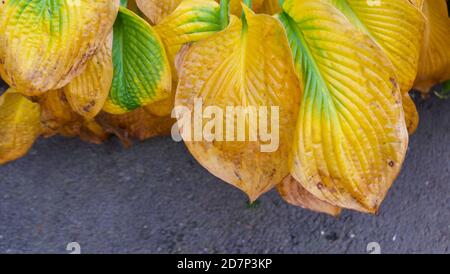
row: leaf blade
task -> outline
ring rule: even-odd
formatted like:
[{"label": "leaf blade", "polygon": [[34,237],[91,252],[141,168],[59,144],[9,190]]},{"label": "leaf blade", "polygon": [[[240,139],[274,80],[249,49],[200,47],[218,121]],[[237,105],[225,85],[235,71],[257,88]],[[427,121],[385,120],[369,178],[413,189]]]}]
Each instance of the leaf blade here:
[{"label": "leaf blade", "polygon": [[304,90],[294,143],[294,151],[291,162],[291,173],[307,190],[321,200],[337,206],[367,212],[376,212],[387,191],[398,174],[406,153],[408,138],[401,102],[400,94],[390,62],[369,38],[354,27],[348,21],[337,9],[328,3],[308,0],[299,2],[288,0],[282,5],[285,12],[278,17],[287,31],[297,68]]},{"label": "leaf blade", "polygon": [[406,121],[410,135],[416,131],[419,121],[419,116],[416,107],[409,94],[417,74],[425,24],[425,18],[418,8],[408,0],[386,1],[382,1],[378,4],[369,5],[368,1],[364,0],[325,0],[331,3],[347,16],[350,22],[363,32],[370,36],[373,40],[387,55],[389,59],[393,64],[402,95]]},{"label": "leaf blade", "polygon": [[104,43],[104,44],[88,63],[87,62],[86,68],[81,74],[73,79],[68,85],[63,88],[68,101],[73,110],[82,116],[89,119],[95,117],[102,109],[107,99],[111,88],[113,77],[112,50],[112,32]]},{"label": "leaf blade", "polygon": [[26,154],[40,135],[42,131],[39,118],[40,113],[40,109],[38,104],[32,102],[25,97],[18,93],[12,89],[10,89],[0,97],[0,165],[16,160]]},{"label": "leaf blade", "polygon": [[122,114],[165,99],[170,96],[172,80],[170,67],[162,41],[154,29],[144,20],[132,12],[125,8],[121,7],[116,21],[114,26],[113,49],[113,57],[114,73],[112,87],[109,95],[103,110],[112,114]]},{"label": "leaf blade", "polygon": [[90,1],[86,0],[74,1],[46,1],[34,0],[28,1],[17,0],[8,2],[1,12],[0,21],[0,61],[3,65],[2,78],[11,86],[23,93],[29,95],[39,95],[49,90],[61,88],[82,72],[86,63],[103,43],[112,26],[117,14],[118,6],[116,2],[108,0]]},{"label": "leaf blade", "polygon": [[176,96],[176,107],[183,106],[193,110],[196,98],[202,98],[204,108],[215,106],[224,110],[228,106],[252,107],[250,106],[280,106],[280,126],[279,149],[270,153],[261,152],[260,141],[251,142],[248,133],[255,124],[245,123],[245,142],[231,141],[217,141],[213,142],[185,140],[186,145],[195,158],[214,175],[244,191],[252,201],[279,183],[289,172],[286,155],[289,154],[299,100],[300,91],[284,31],[279,23],[272,17],[265,15],[256,15],[246,9],[248,28],[244,29],[240,20],[233,16],[227,29],[193,45],[185,55],[180,71],[180,80]]},{"label": "leaf blade", "polygon": [[418,74],[414,87],[424,94],[428,94],[430,90],[435,84],[443,82],[450,79],[450,19],[448,18],[447,7],[447,2],[444,0],[437,0],[433,1],[425,0],[423,4],[423,11],[427,19],[425,35],[425,39],[422,50]]}]

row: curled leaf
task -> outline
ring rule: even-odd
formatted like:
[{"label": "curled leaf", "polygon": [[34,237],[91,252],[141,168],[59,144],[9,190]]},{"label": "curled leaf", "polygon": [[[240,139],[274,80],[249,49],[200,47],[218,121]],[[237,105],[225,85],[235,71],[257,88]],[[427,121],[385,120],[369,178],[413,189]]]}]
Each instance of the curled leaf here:
[{"label": "curled leaf", "polygon": [[101,111],[108,96],[111,88],[113,75],[112,52],[112,32],[100,49],[87,64],[86,69],[78,76],[73,79],[68,85],[64,87],[64,92],[69,103],[73,110],[82,116],[88,118],[93,118]]},{"label": "curled leaf", "polygon": [[39,117],[40,113],[39,105],[31,101],[22,95],[11,89],[10,89],[0,97],[0,165],[13,161],[25,155],[29,150],[41,133],[42,130]]},{"label": "curled leaf", "polygon": [[296,179],[289,175],[284,179],[282,183],[277,186],[278,191],[284,200],[293,205],[317,212],[324,213],[334,216],[340,215],[341,209],[330,204],[322,201],[318,199],[313,195],[306,190]]},{"label": "curled leaf", "polygon": [[164,46],[160,38],[153,28],[143,19],[125,8],[120,7],[119,15],[114,25],[113,50],[113,57],[114,73],[112,87],[110,93],[103,110],[112,114],[122,114],[153,103],[166,99],[170,96],[172,80],[170,66],[165,51]]},{"label": "curled leaf", "polygon": [[47,92],[39,97],[38,101],[41,107],[41,122],[44,129],[44,135],[49,136],[56,135],[62,131],[71,133],[64,134],[62,135],[76,136],[78,129],[77,123],[79,119],[79,115],[72,110],[63,91],[61,90],[53,90]]},{"label": "curled leaf", "polygon": [[[244,23],[232,15],[230,24],[225,30],[192,45],[186,52],[179,72],[180,76],[175,103],[179,127],[183,128],[183,138],[189,150],[200,163],[214,175],[244,191],[249,197],[253,201],[283,180],[289,173],[287,156],[291,150],[292,139],[299,102],[300,89],[285,33],[280,23],[275,19],[267,15],[256,15],[246,8],[246,19]],[[280,135],[271,139],[279,144],[269,144],[260,138],[252,138],[251,133],[262,129],[249,118],[238,125],[238,118],[234,119],[236,112],[225,114],[227,107],[250,110],[247,113],[252,113],[251,108],[267,107],[269,115],[261,115],[259,119],[267,119],[273,133]],[[198,113],[194,114],[196,102],[202,102],[203,109],[217,111],[217,118],[197,120]],[[215,137],[209,136],[207,129],[213,121],[226,126],[226,135],[225,128],[214,127]],[[276,117],[275,111],[271,111],[272,107],[279,110],[279,120],[272,124],[270,119]],[[194,115],[186,116],[191,125],[184,124],[184,115],[190,113]],[[185,133],[190,130],[193,134],[190,139]],[[269,145],[272,149],[264,149],[262,145]]]},{"label": "curled leaf", "polygon": [[141,141],[158,136],[170,135],[171,129],[175,122],[170,116],[157,116],[151,114],[140,108],[136,110],[122,115],[114,115],[107,113],[101,113],[96,117],[96,121],[108,132],[117,136],[126,146],[130,146],[134,139]]},{"label": "curled leaf", "polygon": [[38,98],[39,103],[41,107],[41,113],[40,117],[43,128],[43,135],[47,137],[57,135],[61,135],[67,137],[79,137],[84,141],[96,144],[100,144],[108,138],[108,133],[101,128],[94,120],[84,118],[72,110],[63,90],[54,90],[45,93],[45,94]]},{"label": "curled leaf", "polygon": [[384,1],[380,1],[379,4],[371,4],[366,0],[324,0],[331,3],[341,11],[342,11],[352,24],[372,38],[375,43],[386,53],[394,67],[398,83],[403,96],[403,102],[406,122],[408,129],[411,134],[416,131],[419,121],[419,116],[417,110],[413,101],[409,94],[417,74],[425,24],[425,19],[421,11],[408,0]]},{"label": "curled leaf", "polygon": [[335,206],[373,213],[377,211],[388,190],[398,174],[403,163],[407,148],[408,138],[402,107],[401,96],[391,63],[386,56],[369,37],[353,26],[342,13],[329,3],[323,1],[309,0],[298,1],[286,0],[283,5],[283,12],[279,17],[286,30],[304,91],[299,113],[292,160],[292,174],[306,190],[318,198]]},{"label": "curled leaf", "polygon": [[103,44],[105,39],[111,28],[116,17],[118,7],[116,1],[106,0],[85,0],[69,1],[57,0],[53,1],[31,0],[11,0],[1,9],[0,20],[0,63],[3,64],[2,78],[12,87],[27,95],[39,95],[49,90],[61,88],[82,72],[87,62]]},{"label": "curled leaf", "polygon": [[414,88],[425,94],[429,93],[432,86],[445,81],[450,80],[450,21],[447,10],[447,2],[444,0],[425,0],[423,4],[423,12],[427,19],[425,34],[425,39],[423,45],[420,61],[419,69]]}]

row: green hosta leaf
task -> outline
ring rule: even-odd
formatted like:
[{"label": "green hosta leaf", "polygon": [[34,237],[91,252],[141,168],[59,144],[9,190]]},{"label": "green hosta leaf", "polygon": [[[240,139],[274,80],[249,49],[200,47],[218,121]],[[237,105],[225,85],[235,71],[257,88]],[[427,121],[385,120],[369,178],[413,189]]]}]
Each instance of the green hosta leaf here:
[{"label": "green hosta leaf", "polygon": [[121,6],[118,17],[114,25],[113,53],[114,75],[113,82],[109,97],[104,108],[105,111],[113,114],[119,114],[128,112],[149,104],[168,98],[171,90],[171,71],[167,56],[162,42],[155,30],[144,20],[132,12]]}]

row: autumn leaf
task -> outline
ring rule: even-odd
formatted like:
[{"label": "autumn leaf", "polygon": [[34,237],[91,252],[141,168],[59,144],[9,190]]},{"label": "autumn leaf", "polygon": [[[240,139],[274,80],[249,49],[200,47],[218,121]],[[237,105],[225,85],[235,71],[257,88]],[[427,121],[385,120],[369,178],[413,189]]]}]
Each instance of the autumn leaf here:
[{"label": "autumn leaf", "polygon": [[107,0],[50,1],[34,0],[9,0],[1,10],[0,19],[0,63],[3,64],[2,77],[10,86],[27,95],[39,95],[47,91],[62,88],[83,71],[86,63],[104,43],[107,36],[110,31],[117,14],[118,5],[115,1]]},{"label": "autumn leaf", "polygon": [[24,156],[29,150],[36,140],[41,135],[42,130],[39,117],[40,115],[40,109],[38,104],[34,103],[13,89],[10,89],[0,97],[0,165],[13,161]]},{"label": "autumn leaf", "polygon": [[111,88],[113,76],[112,51],[112,32],[104,43],[104,44],[88,63],[85,70],[80,75],[76,77],[66,86],[63,89],[67,99],[72,109],[83,117],[90,119],[94,118],[102,109],[109,94]]},{"label": "autumn leaf", "polygon": [[383,1],[376,5],[369,5],[366,0],[325,0],[336,7],[348,18],[350,22],[360,30],[368,35],[386,54],[394,67],[397,79],[403,98],[403,103],[406,122],[408,129],[411,134],[416,131],[419,121],[419,116],[415,105],[409,94],[417,74],[425,24],[425,19],[419,8],[411,4],[409,0]]},{"label": "autumn leaf", "polygon": [[301,1],[285,0],[283,6],[284,12],[278,16],[286,30],[297,69],[304,91],[299,113],[291,163],[291,171],[294,178],[309,192],[319,199],[335,206],[373,213],[377,211],[388,190],[398,174],[403,163],[407,148],[408,138],[402,106],[401,95],[396,79],[396,75],[390,61],[378,46],[365,34],[348,21],[342,12],[326,1],[306,0]]},{"label": "autumn leaf", "polygon": [[447,10],[447,2],[444,0],[424,0],[423,7],[423,12],[427,19],[425,34],[425,38],[422,49],[418,74],[414,87],[421,92],[425,94],[429,93],[431,89],[435,84],[450,80],[450,21]]},{"label": "autumn leaf", "polygon": [[[203,108],[214,107],[224,110],[229,106],[245,108],[252,107],[279,107],[279,146],[275,151],[265,152],[261,151],[262,140],[252,140],[249,132],[259,127],[247,119],[240,131],[245,135],[242,142],[232,138],[222,142],[219,135],[215,141],[188,139],[184,136],[187,147],[197,160],[214,175],[244,191],[249,197],[253,201],[283,180],[289,173],[287,156],[291,150],[291,145],[299,102],[300,89],[285,33],[280,23],[269,15],[256,15],[246,7],[243,21],[231,15],[229,26],[223,31],[206,39],[193,44],[185,54],[180,70],[180,76],[175,103],[176,107],[185,107],[192,112],[196,100],[202,100]],[[230,124],[236,129],[237,120]],[[224,124],[228,123],[226,118],[221,119]],[[203,126],[207,126],[208,121],[203,120]],[[195,117],[189,117],[193,125]],[[195,131],[194,125],[191,130]]]}]

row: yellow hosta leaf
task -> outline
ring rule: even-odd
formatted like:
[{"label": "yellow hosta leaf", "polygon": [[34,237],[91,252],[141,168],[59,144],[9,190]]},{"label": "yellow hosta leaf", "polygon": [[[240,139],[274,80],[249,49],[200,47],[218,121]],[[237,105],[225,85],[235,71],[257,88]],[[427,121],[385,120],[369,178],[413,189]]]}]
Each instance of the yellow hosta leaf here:
[{"label": "yellow hosta leaf", "polygon": [[343,14],[332,5],[323,1],[311,0],[294,1],[286,0],[283,5],[284,12],[279,17],[286,30],[304,91],[299,113],[292,160],[292,174],[303,186],[309,192],[319,199],[339,207],[369,212],[376,212],[400,170],[407,150],[408,138],[402,107],[401,96],[391,63],[383,52],[369,37],[353,26]]},{"label": "yellow hosta leaf", "polygon": [[293,205],[301,207],[310,210],[322,213],[325,213],[333,216],[337,216],[341,213],[341,209],[330,204],[322,201],[318,199],[306,190],[299,182],[289,175],[284,179],[282,183],[277,186],[278,191],[284,200]]},{"label": "yellow hosta leaf", "polygon": [[125,114],[117,115],[113,115],[105,112],[101,113],[96,117],[96,121],[108,132],[114,134],[127,146],[131,145],[133,138],[142,141],[153,137],[160,136],[170,135],[171,129],[175,122],[170,116],[166,116],[160,117],[146,112],[142,107],[136,110]]},{"label": "yellow hosta leaf", "polygon": [[152,24],[157,25],[163,19],[174,11],[183,0],[135,0],[139,8],[151,22]]},{"label": "yellow hosta leaf", "polygon": [[49,90],[61,88],[82,72],[86,63],[103,43],[112,26],[117,14],[118,8],[117,2],[109,0],[84,0],[70,1],[56,0],[52,1],[32,0],[11,0],[1,9],[0,20],[0,61],[3,65],[2,78],[12,87],[27,95],[39,95]]},{"label": "yellow hosta leaf", "polygon": [[423,93],[427,93],[430,91],[431,87],[438,83],[450,80],[450,20],[448,17],[447,8],[447,4],[445,0],[425,0],[423,6],[423,12],[427,19],[425,34],[425,41],[424,41],[421,55],[418,75],[414,87]]},{"label": "yellow hosta leaf", "polygon": [[65,94],[68,101],[73,110],[82,116],[88,118],[93,118],[101,111],[108,96],[112,83],[113,75],[112,52],[112,32],[104,43],[104,44],[88,63],[85,70],[78,76],[71,81],[64,89]]},{"label": "yellow hosta leaf", "polygon": [[[243,26],[242,21],[232,15],[230,25],[224,31],[192,45],[185,55],[179,71],[180,75],[175,104],[177,108],[184,107],[192,111],[197,101],[202,100],[203,109],[213,109],[225,112],[227,107],[238,107],[245,108],[266,106],[271,114],[259,120],[267,118],[268,124],[275,115],[270,107],[279,107],[279,122],[272,125],[272,132],[279,132],[279,146],[271,151],[265,151],[261,146],[267,143],[258,138],[251,138],[250,133],[259,127],[250,118],[238,125],[237,119],[229,119],[233,114],[216,117],[216,122],[228,125],[221,135],[219,127],[215,128],[216,136],[213,142],[207,133],[204,139],[195,124],[199,123],[206,129],[212,120],[196,122],[196,117],[187,117],[191,121],[192,139],[183,135],[187,147],[197,160],[214,175],[244,191],[253,200],[272,188],[289,174],[287,155],[290,151],[299,101],[300,90],[285,32],[277,20],[267,15],[257,15],[246,9],[247,24]],[[183,121],[178,112],[179,123]],[[246,138],[237,139],[240,134]],[[181,125],[184,129],[189,125]]]},{"label": "yellow hosta leaf", "polygon": [[413,133],[417,128],[419,120],[418,114],[414,103],[409,94],[417,74],[420,53],[422,45],[425,19],[421,11],[408,0],[380,1],[379,4],[371,4],[366,0],[322,0],[331,3],[344,13],[350,22],[372,38],[375,43],[387,54],[394,67],[399,85],[402,92],[404,104],[405,116],[409,132]]},{"label": "yellow hosta leaf", "polygon": [[165,46],[169,61],[172,67],[173,77],[175,81],[177,79],[177,75],[175,65],[175,57],[182,47],[183,45],[201,40],[206,38],[222,29],[220,21],[220,6],[213,0],[185,0],[168,16],[161,20],[159,24],[155,26],[155,30],[161,38]]},{"label": "yellow hosta leaf", "polygon": [[17,159],[25,155],[29,150],[41,133],[41,127],[39,118],[40,114],[40,109],[38,104],[32,102],[27,98],[11,89],[10,89],[0,97],[0,165]]}]

